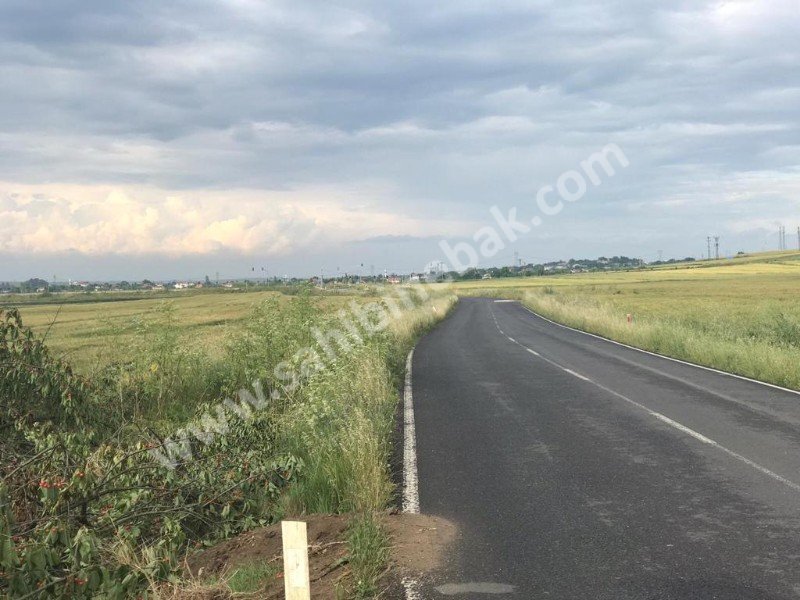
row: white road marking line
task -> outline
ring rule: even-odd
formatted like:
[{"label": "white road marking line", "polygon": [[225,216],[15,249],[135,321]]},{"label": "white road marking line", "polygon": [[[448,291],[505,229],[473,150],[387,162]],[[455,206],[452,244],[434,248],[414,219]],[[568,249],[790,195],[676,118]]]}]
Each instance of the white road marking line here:
[{"label": "white road marking line", "polygon": [[663,355],[633,346],[562,324],[547,318],[537,313],[520,303],[520,306],[535,316],[547,322],[562,328],[577,332],[612,344],[653,356],[674,362],[723,375],[757,384],[797,395],[800,395],[800,391],[788,388],[736,374]]},{"label": "white road marking line", "polygon": [[593,384],[607,392],[643,410],[655,418],[692,437],[703,443],[714,447],[735,459],[768,476],[794,490],[800,492],[800,485],[772,471],[761,465],[705,436],[698,432],[656,411],[654,411],[639,403],[611,389],[596,382],[592,382]]},{"label": "white road marking line", "polygon": [[412,366],[414,349],[409,352],[407,359],[404,386],[404,458],[403,481],[403,513],[419,514],[419,500],[418,477],[416,447],[415,426],[412,386]]},{"label": "white road marking line", "polygon": [[589,382],[593,382],[590,379],[570,369],[562,367],[562,370],[569,374],[570,374],[580,379]]},{"label": "white road marking line", "polygon": [[515,339],[509,336],[507,336],[510,341],[514,343],[517,343]]},{"label": "white road marking line", "polygon": [[[585,377],[551,360],[520,344],[524,348],[544,361],[564,371],[589,382],[608,393],[644,411],[658,420],[696,439],[721,451],[731,457],[781,483],[795,491],[800,492],[800,485],[776,473],[754,461],[730,449],[694,430],[662,414],[603,385]],[[616,342],[566,326],[556,323],[538,315],[526,308],[532,314],[556,325],[613,343],[656,356],[662,356],[642,350]],[[661,357],[704,369],[717,372],[779,389],[784,389],[774,385],[719,371],[667,357]]]},{"label": "white road marking line", "polygon": [[510,303],[515,302],[514,300],[504,299],[500,299],[498,300],[494,300],[494,303]]},{"label": "white road marking line", "polygon": [[420,586],[419,582],[415,579],[411,578],[405,578],[401,581],[405,591],[405,596],[406,600],[422,600],[422,596],[421,592],[419,588]]}]

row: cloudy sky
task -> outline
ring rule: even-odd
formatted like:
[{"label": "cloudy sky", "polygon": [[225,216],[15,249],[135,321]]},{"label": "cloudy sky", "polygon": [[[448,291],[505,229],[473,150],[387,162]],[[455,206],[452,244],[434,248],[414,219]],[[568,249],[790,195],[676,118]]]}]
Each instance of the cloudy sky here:
[{"label": "cloudy sky", "polygon": [[0,15],[0,280],[40,277],[114,279],[247,275],[254,266],[273,275],[367,271],[411,271],[443,257],[440,240],[453,244],[492,222],[491,206],[529,218],[536,214],[536,192],[609,143],[617,144],[631,163],[544,222],[482,264],[510,264],[516,251],[525,261],[621,254],[646,258],[701,255],[707,234],[721,235],[723,251],[777,249],[779,222],[793,233],[800,224],[800,19],[796,0],[685,1],[645,0],[418,1],[389,3],[226,0],[111,2],[107,0],[3,0]]}]

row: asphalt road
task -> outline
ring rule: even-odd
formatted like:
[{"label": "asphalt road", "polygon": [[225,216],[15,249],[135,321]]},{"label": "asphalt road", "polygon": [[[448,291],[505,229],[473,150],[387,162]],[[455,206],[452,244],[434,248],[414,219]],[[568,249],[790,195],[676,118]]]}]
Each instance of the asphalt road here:
[{"label": "asphalt road", "polygon": [[449,518],[460,527],[460,538],[448,554],[445,566],[418,585],[421,597],[561,599],[771,599],[800,597],[800,395],[652,356],[549,323],[515,303],[464,298],[446,321],[419,342],[413,357],[413,395],[420,511]]}]

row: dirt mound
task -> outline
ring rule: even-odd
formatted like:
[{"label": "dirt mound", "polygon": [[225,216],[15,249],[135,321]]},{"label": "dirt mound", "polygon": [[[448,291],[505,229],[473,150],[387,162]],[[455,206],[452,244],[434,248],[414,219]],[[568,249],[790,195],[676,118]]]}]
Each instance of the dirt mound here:
[{"label": "dirt mound", "polygon": [[[381,519],[391,539],[392,549],[392,568],[386,582],[388,597],[394,597],[401,577],[410,574],[424,573],[433,569],[440,563],[445,548],[453,539],[456,533],[455,527],[444,519],[423,515],[391,514]],[[306,522],[308,530],[310,578],[313,598],[336,600],[336,589],[341,588],[349,575],[346,540],[349,521],[348,515],[312,515],[297,518]],[[274,564],[277,570],[282,571],[282,544],[279,524],[250,531],[187,558],[188,570],[194,579],[224,578],[240,567],[256,564]],[[282,573],[278,577],[253,598],[283,598]]]}]

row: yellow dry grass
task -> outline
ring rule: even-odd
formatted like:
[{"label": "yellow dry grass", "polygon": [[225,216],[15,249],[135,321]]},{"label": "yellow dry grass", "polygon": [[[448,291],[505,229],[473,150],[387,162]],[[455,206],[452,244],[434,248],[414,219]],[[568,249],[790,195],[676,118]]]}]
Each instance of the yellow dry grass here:
[{"label": "yellow dry grass", "polygon": [[[461,295],[499,296],[518,299],[534,310],[555,320],[645,349],[778,384],[800,389],[800,253],[783,252],[749,256],[741,258],[628,272],[614,272],[462,282],[454,284],[454,291]],[[627,314],[633,316],[633,325],[627,325]]]}]

